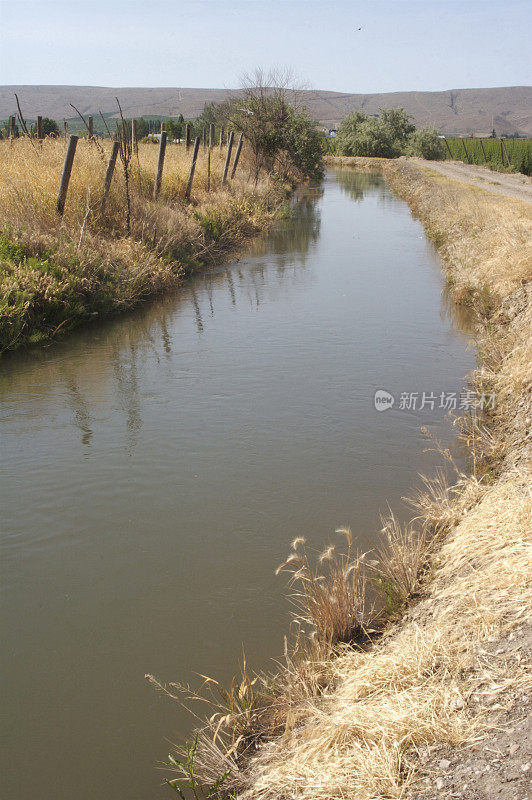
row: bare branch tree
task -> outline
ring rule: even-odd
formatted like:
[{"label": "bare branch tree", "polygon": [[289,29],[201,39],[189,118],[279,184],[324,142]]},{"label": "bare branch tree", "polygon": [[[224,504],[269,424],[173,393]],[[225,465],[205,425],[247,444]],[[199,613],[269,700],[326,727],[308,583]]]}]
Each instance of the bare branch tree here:
[{"label": "bare branch tree", "polygon": [[118,142],[120,146],[119,153],[123,167],[125,184],[126,198],[126,226],[127,234],[130,235],[131,231],[131,205],[129,181],[130,177],[130,166],[132,155],[132,143],[131,138],[128,134],[127,128],[120,103],[116,96],[121,120],[121,125],[117,125]]}]

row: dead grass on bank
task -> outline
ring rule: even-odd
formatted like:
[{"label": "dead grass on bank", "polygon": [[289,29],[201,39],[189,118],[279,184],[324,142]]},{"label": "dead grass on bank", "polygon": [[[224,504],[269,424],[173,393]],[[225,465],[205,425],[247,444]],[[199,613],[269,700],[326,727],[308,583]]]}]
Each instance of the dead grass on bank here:
[{"label": "dead grass on bank", "polygon": [[438,248],[445,264],[450,293],[455,302],[469,304],[481,317],[488,317],[517,289],[532,278],[532,207],[527,203],[515,199],[495,196],[481,189],[470,187],[427,170],[416,169],[401,159],[387,162],[382,169],[395,191],[407,199],[414,213],[419,215],[428,233]]},{"label": "dead grass on bank", "polygon": [[531,553],[530,533],[532,526],[529,474],[516,473],[487,491],[473,512],[465,515],[438,555],[438,564],[428,597],[420,602],[399,630],[393,630],[368,652],[351,652],[334,663],[335,686],[328,696],[306,703],[306,713],[297,728],[277,740],[265,744],[250,766],[244,798],[322,800],[345,797],[370,798],[402,798],[414,777],[415,751],[422,745],[443,741],[456,746],[473,739],[483,729],[482,693],[500,692],[512,685],[531,686],[525,667],[511,672],[482,652],[482,643],[517,624],[532,606],[529,560]]},{"label": "dead grass on bank", "polygon": [[256,184],[250,181],[244,154],[234,180],[220,190],[224,156],[214,147],[211,159],[211,191],[207,192],[207,155],[200,147],[190,204],[184,197],[191,156],[183,146],[168,145],[159,201],[152,200],[158,148],[155,144],[139,144],[138,157],[133,156],[131,175],[131,236],[127,235],[125,220],[125,184],[122,164],[118,159],[104,215],[100,209],[110,143],[99,145],[79,139],[63,219],[56,214],[56,199],[66,146],[64,140],[47,139],[35,148],[24,138],[0,142],[0,350],[54,335],[89,317],[132,306],[144,298],[158,294],[177,284],[186,272],[241,246],[245,240],[269,225],[284,192],[265,178]]}]

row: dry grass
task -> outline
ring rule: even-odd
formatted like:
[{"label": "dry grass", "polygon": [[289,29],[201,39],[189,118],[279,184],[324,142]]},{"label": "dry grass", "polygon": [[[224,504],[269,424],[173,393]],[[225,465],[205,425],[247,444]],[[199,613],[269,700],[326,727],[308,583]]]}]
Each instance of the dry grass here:
[{"label": "dry grass", "polygon": [[131,236],[126,235],[124,171],[118,160],[104,215],[100,213],[104,177],[111,143],[96,145],[85,139],[79,140],[63,220],[56,214],[56,198],[66,147],[64,140],[46,139],[41,147],[33,147],[27,139],[0,142],[0,350],[55,335],[92,316],[120,310],[176,285],[187,271],[198,268],[238,246],[270,223],[284,191],[264,178],[256,185],[250,181],[244,154],[234,180],[220,190],[223,155],[214,147],[211,160],[211,191],[207,192],[207,155],[200,149],[190,204],[184,198],[191,156],[183,146],[168,145],[161,194],[156,204],[152,199],[158,149],[155,144],[140,144],[138,156],[133,156],[130,180],[131,194]]},{"label": "dry grass", "polygon": [[366,638],[369,630],[376,622],[375,614],[368,606],[363,558],[355,553],[352,534],[349,528],[341,528],[336,532],[345,538],[346,547],[340,550],[333,544],[314,559],[308,550],[304,538],[298,537],[292,544],[293,551],[276,572],[287,571],[291,573],[289,583],[292,601],[296,609],[295,618],[296,622],[311,629],[319,641],[333,647],[340,643],[355,643]]},{"label": "dry grass", "polygon": [[385,611],[390,619],[400,615],[407,603],[415,594],[419,587],[420,581],[428,562],[431,540],[425,530],[418,530],[412,525],[401,525],[391,512],[388,517],[383,519],[383,527],[379,536],[379,544],[374,552],[374,560],[369,563],[374,573],[373,582],[384,601]]},{"label": "dry grass", "polygon": [[475,702],[487,688],[530,685],[524,668],[510,673],[482,652],[482,642],[515,625],[526,610],[532,611],[530,568],[532,519],[530,494],[527,485],[530,475],[516,473],[486,492],[474,511],[465,516],[438,554],[439,565],[427,596],[399,630],[393,630],[368,652],[352,652],[335,660],[334,669],[335,690],[326,697],[307,701],[297,728],[279,739],[265,744],[253,760],[247,776],[248,786],[241,797],[268,799],[295,798],[318,800],[355,796],[361,800],[377,797],[402,798],[413,777],[415,748],[438,741],[459,745],[479,734],[483,719],[481,703]]},{"label": "dry grass", "polygon": [[492,194],[472,187],[465,189],[463,184],[426,170],[418,170],[400,159],[396,162],[388,161],[382,169],[395,191],[406,198],[414,212],[420,216],[429,235],[435,242],[445,263],[450,293],[455,302],[471,304],[477,313],[485,317],[501,306],[501,301],[532,278],[532,207],[528,203]]}]

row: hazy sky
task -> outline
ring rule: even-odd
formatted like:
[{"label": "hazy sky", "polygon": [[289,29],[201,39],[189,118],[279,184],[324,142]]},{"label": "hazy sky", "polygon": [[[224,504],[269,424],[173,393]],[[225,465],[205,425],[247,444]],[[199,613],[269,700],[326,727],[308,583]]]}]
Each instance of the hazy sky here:
[{"label": "hazy sky", "polygon": [[67,84],[113,86],[237,87],[242,73],[255,67],[290,66],[309,87],[351,92],[370,92],[523,85],[531,83],[530,40],[532,5],[528,0],[474,0],[368,0],[364,2],[333,2],[314,0],[149,0],[126,2],[122,0],[0,0],[0,84]]}]

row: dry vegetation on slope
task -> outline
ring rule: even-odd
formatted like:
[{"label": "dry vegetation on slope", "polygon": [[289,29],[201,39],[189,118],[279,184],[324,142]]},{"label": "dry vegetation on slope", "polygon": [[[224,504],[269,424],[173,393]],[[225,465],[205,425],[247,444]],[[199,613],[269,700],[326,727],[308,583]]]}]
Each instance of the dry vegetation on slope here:
[{"label": "dry vegetation on slope", "polygon": [[158,150],[156,144],[141,144],[131,163],[131,236],[126,235],[124,170],[118,160],[104,215],[100,212],[104,179],[111,143],[96,144],[81,138],[78,145],[63,219],[56,212],[57,191],[65,154],[65,140],[46,139],[41,145],[22,139],[0,142],[0,351],[55,336],[92,317],[129,308],[142,300],[176,286],[187,271],[201,267],[237,247],[271,222],[284,191],[266,178],[254,185],[243,157],[235,177],[223,190],[219,188],[225,154],[215,147],[212,154],[211,192],[207,192],[207,161],[205,149],[200,148],[191,202],[183,201],[191,156],[182,145],[168,145],[161,194],[157,202],[152,200]]}]

